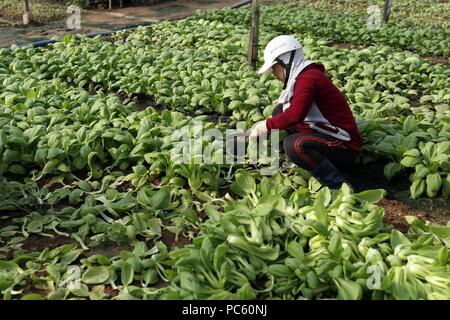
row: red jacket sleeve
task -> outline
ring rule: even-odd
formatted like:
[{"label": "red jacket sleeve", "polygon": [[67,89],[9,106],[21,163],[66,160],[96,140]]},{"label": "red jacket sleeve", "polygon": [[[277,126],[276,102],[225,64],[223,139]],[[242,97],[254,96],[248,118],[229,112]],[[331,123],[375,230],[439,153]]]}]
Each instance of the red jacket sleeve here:
[{"label": "red jacket sleeve", "polygon": [[298,77],[294,86],[294,93],[290,100],[290,107],[283,112],[268,119],[266,122],[267,129],[278,129],[282,130],[293,126],[303,121],[306,117],[312,104],[315,99],[317,87],[314,77],[315,71],[303,73]]}]

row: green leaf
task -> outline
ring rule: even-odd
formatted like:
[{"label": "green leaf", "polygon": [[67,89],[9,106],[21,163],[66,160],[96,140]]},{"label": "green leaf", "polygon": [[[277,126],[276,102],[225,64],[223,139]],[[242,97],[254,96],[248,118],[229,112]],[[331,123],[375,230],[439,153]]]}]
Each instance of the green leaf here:
[{"label": "green leaf", "polygon": [[223,92],[222,96],[224,97],[222,98],[231,98],[233,100],[237,99],[238,95],[238,91],[235,89],[230,88],[232,89],[227,89]]},{"label": "green leaf", "polygon": [[292,271],[286,266],[281,264],[273,264],[268,267],[268,272],[273,275],[277,277],[288,277]]},{"label": "green leaf", "polygon": [[262,196],[268,195],[271,193],[272,187],[272,186],[268,178],[267,177],[263,177],[259,185],[259,190]]},{"label": "green leaf", "polygon": [[437,153],[440,154],[447,154],[447,156],[450,152],[450,141],[444,141],[437,144]]},{"label": "green leaf", "polygon": [[14,102],[17,96],[16,94],[9,94],[5,96],[5,104],[8,105],[12,105]]},{"label": "green leaf", "polygon": [[241,171],[235,174],[236,181],[229,188],[235,193],[243,197],[256,192],[256,184],[254,178],[246,171]]},{"label": "green leaf", "polygon": [[121,273],[121,281],[124,286],[126,286],[132,283],[134,274],[134,270],[131,264],[127,262],[125,262],[124,264],[123,262]]},{"label": "green leaf", "polygon": [[204,210],[206,214],[211,221],[219,222],[220,220],[220,212],[214,208],[214,207],[209,204],[207,204],[204,206]]},{"label": "green leaf", "polygon": [[418,198],[420,196],[425,192],[425,188],[426,184],[425,185],[425,180],[421,179],[415,179],[410,187],[410,189],[411,197],[414,199]]},{"label": "green leaf", "polygon": [[448,174],[446,178],[442,180],[442,192],[445,197],[450,198],[450,174]]},{"label": "green leaf", "polygon": [[341,300],[359,300],[362,298],[363,292],[361,285],[357,282],[341,278],[336,278],[338,279],[334,279],[334,281],[337,287],[338,291],[338,295]]},{"label": "green leaf", "polygon": [[434,157],[436,156],[437,152],[436,145],[432,142],[427,142],[423,148],[421,148],[421,152],[424,156],[427,161],[430,162],[431,162]]},{"label": "green leaf", "polygon": [[61,171],[62,172],[70,172],[70,169],[66,164],[60,163],[57,168],[57,170]]},{"label": "green leaf", "polygon": [[81,281],[87,284],[100,284],[105,282],[109,279],[110,275],[110,273],[108,268],[104,266],[100,266],[96,267],[93,267],[88,269],[83,275]]},{"label": "green leaf", "polygon": [[322,186],[320,182],[314,177],[310,177],[310,179],[308,181],[308,186],[309,190],[313,193],[317,192]]},{"label": "green leaf", "polygon": [[30,128],[28,129],[23,132],[24,137],[27,137],[28,139],[28,143],[29,145],[33,143],[39,139],[40,137],[44,135],[46,130],[44,126],[42,125],[37,125]]},{"label": "green leaf", "polygon": [[436,235],[441,238],[446,239],[450,241],[450,226],[443,226],[435,224],[430,224],[430,231]]},{"label": "green leaf", "polygon": [[401,165],[405,167],[413,167],[419,163],[420,163],[420,158],[416,157],[409,156],[405,156],[400,162]]},{"label": "green leaf", "polygon": [[33,101],[37,98],[37,94],[33,89],[27,92],[27,99],[33,100]]},{"label": "green leaf", "polygon": [[328,225],[328,214],[326,209],[325,206],[329,201],[330,197],[330,193],[328,188],[323,188],[316,194],[316,198],[314,204],[315,215],[317,219],[317,221],[325,227],[329,226]]},{"label": "green leaf", "polygon": [[213,253],[214,253],[212,245],[210,240],[207,237],[203,239],[202,244],[200,250],[200,257],[203,264],[206,268],[209,268],[213,259]]},{"label": "green leaf", "polygon": [[426,177],[429,173],[430,172],[429,168],[422,164],[419,164],[415,166],[415,171],[416,177],[422,179],[426,178]]},{"label": "green leaf", "polygon": [[376,203],[383,198],[386,193],[386,191],[382,189],[376,189],[372,190],[369,190],[361,192],[355,195],[360,201],[365,201],[369,203]]},{"label": "green leaf", "polygon": [[80,198],[83,191],[79,189],[75,189],[71,191],[69,195],[69,203],[71,204],[75,204],[79,202],[80,202]]},{"label": "green leaf", "polygon": [[21,165],[17,164],[14,164],[10,166],[8,170],[10,170],[8,171],[15,174],[22,175],[26,173],[26,172],[25,168]]},{"label": "green leaf", "polygon": [[420,103],[423,104],[426,102],[432,101],[434,100],[433,96],[429,95],[425,95],[420,98]]},{"label": "green leaf", "polygon": [[402,167],[399,163],[395,162],[391,162],[384,167],[384,174],[387,179],[390,180],[399,172],[401,171]]},{"label": "green leaf", "polygon": [[183,289],[190,291],[194,293],[200,292],[202,291],[202,287],[199,283],[197,279],[195,277],[193,273],[183,271],[179,273],[180,283],[180,287]]},{"label": "green leaf", "polygon": [[264,245],[259,246],[251,244],[245,240],[241,237],[234,235],[229,235],[227,238],[227,242],[232,245],[248,253],[264,260],[274,261],[278,258],[279,254],[278,250],[275,250],[274,248]]},{"label": "green leaf", "polygon": [[21,271],[20,267],[15,263],[7,261],[1,261],[0,259],[0,290],[4,290],[10,287],[14,283],[15,279],[19,274]]},{"label": "green leaf", "polygon": [[437,193],[441,187],[442,183],[442,179],[439,173],[434,173],[436,174],[431,174],[427,175],[426,180],[426,187],[427,195],[430,197],[435,197]]},{"label": "green leaf", "polygon": [[158,274],[156,270],[152,269],[146,269],[142,274],[142,282],[147,286],[151,284],[157,283],[159,278],[158,279]]},{"label": "green leaf", "polygon": [[158,210],[164,210],[168,208],[170,204],[170,192],[166,189],[161,189],[154,194],[151,199],[151,203],[154,208]]},{"label": "green leaf", "polygon": [[261,101],[260,103],[260,98],[257,96],[254,96],[250,97],[244,101],[244,103],[250,105],[255,106],[255,107],[260,105]]},{"label": "green leaf", "polygon": [[54,159],[49,161],[48,161],[44,167],[42,171],[42,175],[46,174],[54,170],[60,162],[59,160]]},{"label": "green leaf", "polygon": [[249,283],[247,283],[237,290],[236,294],[236,298],[239,300],[252,300],[256,299],[256,294],[254,290]]},{"label": "green leaf", "polygon": [[72,34],[69,33],[65,35],[63,41],[65,45],[66,43],[66,45],[70,43],[72,40],[72,36],[73,38]]},{"label": "green leaf", "polygon": [[152,199],[152,189],[149,187],[144,187],[140,189],[137,196],[137,200],[140,204],[147,205],[151,205],[153,204]]},{"label": "green leaf", "polygon": [[43,227],[43,223],[42,219],[35,219],[31,221],[30,222],[27,226],[27,231],[31,233],[36,233],[41,232]]},{"label": "green leaf", "polygon": [[42,295],[35,293],[29,293],[25,295],[20,298],[20,300],[44,300],[45,296],[44,298]]},{"label": "green leaf", "polygon": [[331,253],[337,257],[341,257],[341,253],[343,252],[342,242],[342,238],[338,233],[334,233],[330,239],[328,247],[329,252]]},{"label": "green leaf", "polygon": [[398,246],[401,245],[405,245],[409,246],[411,243],[404,234],[395,229],[391,231],[390,240],[391,247],[394,249]]},{"label": "green leaf", "polygon": [[289,254],[294,257],[300,260],[302,260],[304,257],[304,252],[303,248],[299,243],[295,241],[291,241],[286,248]]},{"label": "green leaf", "polygon": [[97,285],[92,288],[90,292],[88,292],[88,295],[91,300],[101,300],[107,297],[107,293],[105,291],[105,286],[103,285]]},{"label": "green leaf", "polygon": [[306,273],[306,278],[308,286],[312,289],[317,289],[319,285],[319,280],[315,272],[314,271],[310,271]]}]

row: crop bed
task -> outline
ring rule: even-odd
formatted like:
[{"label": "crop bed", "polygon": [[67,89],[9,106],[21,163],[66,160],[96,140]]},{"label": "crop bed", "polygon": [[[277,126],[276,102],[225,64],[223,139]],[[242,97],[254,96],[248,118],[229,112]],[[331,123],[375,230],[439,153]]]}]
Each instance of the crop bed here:
[{"label": "crop bed", "polygon": [[[69,36],[45,49],[13,47],[0,53],[0,292],[4,299],[322,299],[449,299],[450,273],[449,264],[450,226],[448,222],[450,186],[450,71],[445,64],[434,64],[421,56],[428,55],[449,59],[449,30],[426,26],[412,28],[394,23],[375,31],[365,29],[363,19],[352,19],[311,8],[303,10],[285,5],[263,6],[261,21],[261,48],[277,34],[292,33],[303,43],[307,58],[323,63],[336,85],[343,91],[352,106],[365,143],[358,168],[377,163],[387,179],[401,180],[413,202],[435,201],[444,203],[442,216],[406,215],[407,224],[395,229],[384,213],[400,210],[385,178],[379,177],[386,185],[368,182],[356,174],[349,178],[355,190],[346,185],[339,190],[329,190],[299,168],[280,167],[272,176],[262,176],[257,164],[194,164],[180,164],[173,161],[173,151],[183,145],[170,139],[174,131],[201,121],[204,130],[215,128],[222,131],[250,125],[270,115],[282,86],[271,75],[260,76],[245,62],[250,9],[206,11],[181,21],[167,21],[118,33],[110,40]],[[205,138],[195,143],[206,148],[211,142]],[[352,44],[350,48],[334,46],[343,42]]]}]

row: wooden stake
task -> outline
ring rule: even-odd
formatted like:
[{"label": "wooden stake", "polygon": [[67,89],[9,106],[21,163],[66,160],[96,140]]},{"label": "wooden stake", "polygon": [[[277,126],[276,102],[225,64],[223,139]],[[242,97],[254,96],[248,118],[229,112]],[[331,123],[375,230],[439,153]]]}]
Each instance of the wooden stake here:
[{"label": "wooden stake", "polygon": [[23,0],[24,13],[23,16],[23,23],[24,25],[28,25],[32,20],[32,17],[29,4],[29,0]]},{"label": "wooden stake", "polygon": [[384,14],[384,22],[387,23],[389,19],[390,13],[391,4],[391,0],[387,0],[385,1]]},{"label": "wooden stake", "polygon": [[258,0],[252,0],[252,24],[250,32],[248,48],[248,60],[250,65],[256,68],[256,64],[258,60],[258,45],[259,39],[258,35],[259,31],[259,17],[260,13],[259,8],[259,4]]}]

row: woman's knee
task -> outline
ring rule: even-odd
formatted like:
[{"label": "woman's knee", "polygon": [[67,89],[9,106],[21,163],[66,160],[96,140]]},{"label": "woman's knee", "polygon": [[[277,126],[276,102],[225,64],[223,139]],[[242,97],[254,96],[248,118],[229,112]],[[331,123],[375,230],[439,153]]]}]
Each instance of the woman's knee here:
[{"label": "woman's knee", "polygon": [[298,138],[298,135],[294,134],[293,135],[289,135],[284,139],[283,144],[283,148],[285,153],[290,159],[294,161],[298,156],[296,149],[296,142]]},{"label": "woman's knee", "polygon": [[283,142],[283,146],[285,153],[290,160],[300,167],[305,169],[310,170],[316,166],[316,163],[314,154],[314,150],[308,147],[309,145],[307,139],[301,139],[302,136],[297,134],[287,136]]}]

